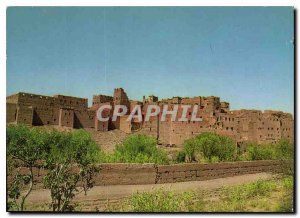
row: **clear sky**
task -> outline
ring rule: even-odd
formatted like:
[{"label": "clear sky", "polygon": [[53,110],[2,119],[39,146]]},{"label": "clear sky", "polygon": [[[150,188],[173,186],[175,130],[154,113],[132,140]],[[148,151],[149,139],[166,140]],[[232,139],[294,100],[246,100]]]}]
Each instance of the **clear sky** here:
[{"label": "clear sky", "polygon": [[9,7],[7,11],[7,96],[20,91],[46,95],[62,94],[89,98],[90,103],[93,94],[112,94],[115,87],[123,87],[131,99],[141,100],[143,95],[156,95],[160,98],[176,96],[218,96],[231,103],[231,109],[276,109],[293,113],[294,101],[294,44],[293,7],[220,7],[216,8],[200,7],[115,7],[60,7]]}]

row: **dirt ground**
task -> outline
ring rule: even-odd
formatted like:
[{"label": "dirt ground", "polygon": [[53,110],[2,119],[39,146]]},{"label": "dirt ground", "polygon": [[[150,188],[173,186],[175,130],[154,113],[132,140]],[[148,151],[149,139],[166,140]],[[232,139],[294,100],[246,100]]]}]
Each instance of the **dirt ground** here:
[{"label": "dirt ground", "polygon": [[96,131],[93,129],[89,130],[88,128],[87,130],[91,135],[97,144],[104,152],[111,153],[113,152],[117,144],[120,144],[125,138],[129,136],[129,134],[125,133],[120,130],[113,130],[106,132]]},{"label": "dirt ground", "polygon": [[[132,185],[124,185],[102,186],[97,186],[92,188],[87,194],[81,193],[75,197],[74,202],[81,204],[81,210],[86,211],[95,211],[95,208],[102,210],[104,209],[107,203],[112,204],[119,202],[121,200],[131,196],[133,193],[140,192],[149,192],[155,189],[161,188],[165,190],[173,191],[178,193],[186,191],[190,191],[201,192],[209,191],[210,195],[205,197],[209,198],[213,198],[217,196],[218,190],[223,187],[234,186],[247,183],[253,182],[262,179],[264,180],[272,178],[273,174],[263,173],[259,173],[255,174],[250,174],[244,175],[225,178],[222,178],[204,181],[193,181],[176,183],[158,184]],[[27,204],[36,206],[45,204],[50,202],[50,194],[49,190],[40,189],[38,190],[33,190],[31,194],[29,195],[27,200]]]}]

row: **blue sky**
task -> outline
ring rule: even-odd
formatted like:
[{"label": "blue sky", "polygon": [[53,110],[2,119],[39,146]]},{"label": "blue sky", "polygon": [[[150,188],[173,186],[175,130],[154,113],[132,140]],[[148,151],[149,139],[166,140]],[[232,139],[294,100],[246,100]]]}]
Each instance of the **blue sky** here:
[{"label": "blue sky", "polygon": [[62,94],[89,98],[90,103],[93,94],[112,94],[115,87],[123,87],[131,99],[141,100],[143,95],[156,95],[162,98],[177,96],[220,96],[222,100],[230,102],[232,109],[275,109],[293,113],[294,101],[294,82],[293,7],[140,7],[42,7],[9,7],[7,11],[7,95],[21,91],[47,95]]}]

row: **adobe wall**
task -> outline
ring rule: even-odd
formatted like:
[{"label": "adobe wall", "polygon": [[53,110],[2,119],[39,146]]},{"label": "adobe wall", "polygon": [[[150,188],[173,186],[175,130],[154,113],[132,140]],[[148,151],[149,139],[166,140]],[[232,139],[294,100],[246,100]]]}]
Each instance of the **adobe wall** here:
[{"label": "adobe wall", "polygon": [[17,104],[18,102],[18,94],[13,94],[15,95],[7,96],[6,98],[6,102],[9,103]]},{"label": "adobe wall", "polygon": [[18,123],[32,125],[33,117],[33,109],[32,107],[24,106],[17,106],[17,111],[16,122]]},{"label": "adobe wall", "polygon": [[[130,103],[127,95],[125,91],[121,88],[116,88],[114,91],[114,105],[124,105],[128,108],[130,107]],[[129,114],[129,110],[128,113],[126,114]]]},{"label": "adobe wall", "polygon": [[17,105],[13,103],[6,103],[6,123],[12,123],[16,121],[17,113]]},{"label": "adobe wall", "polygon": [[[164,165],[146,164],[111,163],[105,164],[98,164],[100,171],[94,178],[94,186],[111,185],[126,185],[149,184],[153,184],[170,183],[192,181],[209,180],[219,178],[228,177],[246,174],[260,173],[262,172],[279,173],[288,172],[288,170],[293,170],[293,160],[261,160],[259,161],[251,161],[231,162],[207,164],[200,164],[196,163],[186,164]],[[47,172],[43,169],[34,168],[34,173],[37,184],[34,188],[42,188],[42,180],[46,173]],[[27,169],[20,167],[18,169],[20,173],[27,173]],[[10,181],[9,176],[7,181]]]},{"label": "adobe wall", "polygon": [[93,100],[92,105],[97,105],[102,103],[113,102],[113,98],[112,96],[100,95],[93,95]]},{"label": "adobe wall", "polygon": [[44,107],[40,106],[41,107],[35,107],[33,113],[33,121],[32,125],[36,126],[45,125],[59,125],[59,114],[60,112],[58,108],[46,107],[45,105]]},{"label": "adobe wall", "polygon": [[95,185],[125,185],[148,184],[155,184],[156,176],[156,168],[154,164],[136,164],[118,163],[113,164],[99,164],[100,171],[99,175],[95,177],[94,182],[95,180]]},{"label": "adobe wall", "polygon": [[239,175],[266,172],[280,173],[284,172],[288,169],[292,169],[292,161],[270,160],[263,160],[259,161],[254,161],[232,162],[223,163],[203,164],[190,164],[162,165],[157,166],[157,183],[169,183],[189,181],[206,180]]},{"label": "adobe wall", "polygon": [[96,116],[95,111],[89,110],[74,110],[74,128],[95,128],[95,120]]},{"label": "adobe wall", "polygon": [[65,107],[69,107],[74,108],[78,110],[84,110],[88,108],[88,99],[86,98],[81,98],[70,96],[59,95],[55,95],[54,97],[53,95],[54,100],[59,102],[59,105]]},{"label": "adobe wall", "polygon": [[120,120],[119,127],[120,130],[126,133],[131,133],[132,131],[132,123],[128,121],[127,122],[128,115],[121,117],[118,119]]},{"label": "adobe wall", "polygon": [[74,110],[66,108],[61,108],[59,112],[59,126],[71,127],[72,129],[74,126]]},{"label": "adobe wall", "polygon": [[108,127],[109,127],[108,125],[108,121],[99,121],[96,117],[95,119],[95,130],[100,131],[104,131],[102,132],[108,131]]}]

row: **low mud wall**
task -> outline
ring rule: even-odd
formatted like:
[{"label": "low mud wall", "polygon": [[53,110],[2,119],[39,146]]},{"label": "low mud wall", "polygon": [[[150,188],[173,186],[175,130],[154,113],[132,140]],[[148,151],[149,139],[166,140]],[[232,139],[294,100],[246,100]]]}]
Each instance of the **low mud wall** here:
[{"label": "low mud wall", "polygon": [[157,166],[157,174],[156,183],[170,183],[188,181],[207,180],[225,177],[229,177],[238,175],[247,174],[266,172],[279,173],[285,172],[293,168],[293,161],[271,160],[263,160],[261,161],[252,161],[230,162],[223,163],[201,164],[186,164],[166,165],[162,166],[162,165]]},{"label": "low mud wall", "polygon": [[[146,184],[167,183],[207,180],[225,177],[229,177],[239,175],[266,172],[279,173],[288,172],[289,170],[293,170],[293,161],[289,160],[262,160],[260,161],[251,161],[229,162],[205,164],[196,163],[188,164],[161,165],[149,164],[129,164],[125,163],[103,164],[98,164],[100,171],[94,178],[94,185],[98,186],[103,185],[129,185]],[[36,182],[35,188],[42,188],[42,180],[46,173],[45,169],[39,168],[41,169],[34,168],[34,175]],[[28,173],[26,168],[18,168],[17,170],[22,173]],[[10,178],[8,178],[9,183]]]},{"label": "low mud wall", "polygon": [[134,164],[118,163],[115,164],[101,164],[97,166],[101,169],[100,170],[99,174],[95,177],[94,182],[95,180],[95,185],[122,185],[133,184],[131,185],[140,184],[155,184],[156,178],[156,166],[153,164]]}]

